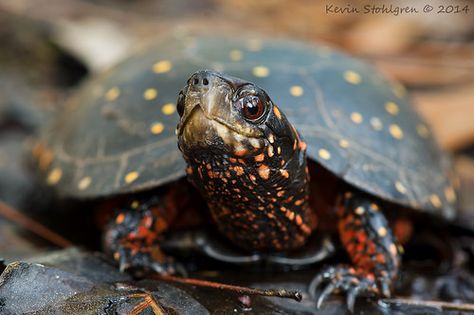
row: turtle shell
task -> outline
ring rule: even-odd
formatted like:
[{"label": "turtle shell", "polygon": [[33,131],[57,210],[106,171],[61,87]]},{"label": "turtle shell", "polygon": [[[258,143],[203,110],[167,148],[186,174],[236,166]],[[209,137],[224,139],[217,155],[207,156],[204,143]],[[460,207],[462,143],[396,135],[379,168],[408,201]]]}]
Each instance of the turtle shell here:
[{"label": "turtle shell", "polygon": [[326,46],[281,39],[263,40],[254,38],[194,37],[170,37],[126,60],[100,77],[89,81],[73,96],[45,134],[43,143],[36,153],[48,183],[64,194],[76,197],[94,197],[138,191],[165,184],[184,176],[185,165],[176,143],[175,129],[178,121],[175,105],[177,94],[192,73],[202,69],[212,69],[251,81],[265,89],[299,131],[308,144],[308,156],[356,187],[381,198],[405,206],[450,218],[454,216],[456,195],[451,181],[452,173],[450,161],[437,145],[429,128],[407,101],[403,87],[384,78],[369,65]]}]

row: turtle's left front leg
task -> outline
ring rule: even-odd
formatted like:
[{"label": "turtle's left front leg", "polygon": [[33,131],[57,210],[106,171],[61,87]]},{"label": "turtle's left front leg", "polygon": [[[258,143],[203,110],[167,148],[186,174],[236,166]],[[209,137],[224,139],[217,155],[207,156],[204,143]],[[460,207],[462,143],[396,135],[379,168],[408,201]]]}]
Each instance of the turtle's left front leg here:
[{"label": "turtle's left front leg", "polygon": [[342,197],[337,209],[338,213],[338,231],[342,244],[351,258],[352,264],[332,266],[317,275],[310,285],[310,293],[315,294],[321,284],[325,284],[317,299],[318,309],[326,297],[335,292],[340,291],[347,292],[347,306],[352,312],[355,300],[358,295],[385,297],[389,297],[393,279],[397,274],[400,264],[400,256],[398,242],[394,236],[380,207],[370,196],[359,192],[352,192],[348,191]]},{"label": "turtle's left front leg", "polygon": [[105,251],[115,259],[119,264],[121,271],[128,270],[133,271],[135,274],[140,275],[149,271],[154,271],[160,273],[175,273],[177,267],[172,258],[165,255],[161,250],[159,245],[162,234],[166,231],[176,215],[175,207],[169,206],[170,202],[170,193],[166,194],[158,194],[150,197],[134,200],[116,210],[114,216],[105,229],[103,240]]}]

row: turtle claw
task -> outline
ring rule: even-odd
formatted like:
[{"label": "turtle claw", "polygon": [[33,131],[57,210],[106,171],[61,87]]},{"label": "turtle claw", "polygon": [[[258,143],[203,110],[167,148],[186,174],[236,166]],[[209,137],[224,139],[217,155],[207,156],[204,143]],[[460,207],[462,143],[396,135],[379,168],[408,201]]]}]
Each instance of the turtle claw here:
[{"label": "turtle claw", "polygon": [[389,298],[391,297],[390,286],[390,282],[386,280],[384,279],[386,278],[382,278],[380,279],[379,280],[378,286],[379,288],[380,293],[381,291],[381,296],[385,298]]},{"label": "turtle claw", "polygon": [[346,303],[348,310],[352,313],[354,313],[354,309],[355,301],[359,293],[360,289],[359,287],[354,287],[349,290],[346,295]]},{"label": "turtle claw", "polygon": [[352,313],[354,309],[355,302],[358,296],[373,296],[377,297],[381,296],[385,297],[390,296],[390,278],[381,277],[376,280],[373,275],[360,270],[360,271],[348,266],[338,266],[336,267],[330,267],[318,274],[312,281],[309,286],[309,293],[316,301],[316,307],[319,309],[327,298],[332,294],[341,291],[346,292],[346,302],[348,310]]},{"label": "turtle claw", "polygon": [[332,282],[327,285],[318,297],[316,305],[317,309],[321,309],[320,308],[325,299],[332,294],[335,289],[337,285],[336,283]]},{"label": "turtle claw", "polygon": [[149,269],[156,273],[164,275],[177,275],[185,277],[187,276],[187,272],[184,266],[180,263],[169,260],[167,262],[163,263],[154,262],[149,265]]}]

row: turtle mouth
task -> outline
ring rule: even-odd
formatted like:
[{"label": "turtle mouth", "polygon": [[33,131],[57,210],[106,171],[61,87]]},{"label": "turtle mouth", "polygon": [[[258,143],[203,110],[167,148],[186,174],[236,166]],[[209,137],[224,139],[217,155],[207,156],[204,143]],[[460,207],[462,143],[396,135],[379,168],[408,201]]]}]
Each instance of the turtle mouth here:
[{"label": "turtle mouth", "polygon": [[[256,135],[248,133],[238,129],[237,127],[230,124],[223,119],[222,118],[211,115],[202,107],[200,103],[196,103],[186,110],[186,111],[181,118],[177,128],[177,133],[178,137],[182,136],[184,130],[189,123],[193,118],[196,111],[202,112],[203,118],[210,122],[214,122],[222,127],[224,127],[235,133],[247,138],[259,139],[260,137]],[[204,123],[205,125],[205,121],[201,121]]]},{"label": "turtle mouth", "polygon": [[229,124],[218,117],[211,117],[197,102],[192,108],[188,108],[187,114],[182,117],[178,130],[178,146],[183,153],[188,156],[192,156],[203,151],[227,154],[232,154],[236,152],[248,152],[250,155],[263,146],[263,140],[261,137],[249,136],[245,136],[234,127]]},{"label": "turtle mouth", "polygon": [[181,150],[188,151],[192,148],[195,150],[199,148],[208,148],[213,147],[218,143],[220,138],[225,142],[226,137],[229,133],[229,129],[224,125],[220,123],[216,120],[208,116],[208,115],[198,103],[187,109],[187,113],[182,118],[178,128],[178,143]]},{"label": "turtle mouth", "polygon": [[191,110],[187,110],[186,113],[185,111],[181,117],[177,127],[177,134],[179,138],[183,133],[183,131],[191,118],[194,112],[194,111],[199,110],[203,111],[200,109],[200,105],[201,104],[197,103],[196,104],[192,106]]}]

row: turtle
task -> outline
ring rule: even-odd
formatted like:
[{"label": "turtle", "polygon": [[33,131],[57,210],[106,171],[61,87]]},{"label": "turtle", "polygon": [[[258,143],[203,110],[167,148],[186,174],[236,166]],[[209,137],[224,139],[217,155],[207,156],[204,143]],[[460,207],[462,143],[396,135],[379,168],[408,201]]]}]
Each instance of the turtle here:
[{"label": "turtle", "polygon": [[176,263],[159,249],[160,237],[185,213],[200,213],[204,204],[221,234],[245,251],[288,253],[304,246],[309,236],[327,230],[337,233],[351,260],[349,265],[330,266],[317,275],[312,283],[312,292],[325,285],[318,299],[318,306],[334,291],[346,291],[351,309],[357,295],[389,296],[400,265],[403,248],[397,239],[407,238],[407,228],[391,230],[387,214],[417,214],[450,221],[456,216],[456,180],[449,157],[437,144],[429,127],[413,108],[402,85],[387,79],[372,66],[326,45],[282,38],[266,39],[256,36],[172,35],[135,54],[100,76],[88,81],[67,102],[62,113],[51,122],[33,149],[33,154],[46,183],[61,195],[81,199],[108,199],[126,195],[103,232],[105,251],[118,261],[122,270],[137,267],[164,273],[177,272]]}]

